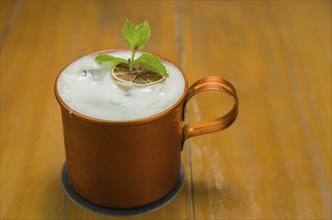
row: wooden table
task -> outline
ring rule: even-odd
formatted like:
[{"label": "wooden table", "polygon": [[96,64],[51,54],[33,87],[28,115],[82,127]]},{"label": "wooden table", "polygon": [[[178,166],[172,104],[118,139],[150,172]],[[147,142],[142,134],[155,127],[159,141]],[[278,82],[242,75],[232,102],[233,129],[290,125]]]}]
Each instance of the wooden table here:
[{"label": "wooden table", "polygon": [[[77,206],[64,194],[60,179],[61,168],[65,160],[60,110],[53,93],[53,84],[56,76],[63,67],[77,57],[97,50],[126,47],[120,33],[124,20],[128,18],[136,24],[148,19],[152,29],[152,38],[145,50],[164,56],[182,67],[191,84],[198,79],[208,75],[218,75],[230,80],[237,89],[240,102],[240,111],[237,121],[226,131],[192,138],[182,151],[186,175],[185,185],[176,199],[160,210],[133,219],[331,219],[331,1],[233,1],[150,1],[146,2],[116,1],[1,1],[1,219],[116,219],[87,211]],[[227,112],[232,104],[232,99],[219,93],[211,92],[199,96],[190,102],[190,121],[214,118]]]}]

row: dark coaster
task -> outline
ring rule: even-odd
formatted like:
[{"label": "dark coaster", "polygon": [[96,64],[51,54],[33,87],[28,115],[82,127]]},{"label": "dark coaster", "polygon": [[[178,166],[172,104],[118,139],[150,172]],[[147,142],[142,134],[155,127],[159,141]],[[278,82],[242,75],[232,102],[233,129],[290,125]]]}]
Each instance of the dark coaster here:
[{"label": "dark coaster", "polygon": [[180,176],[177,182],[171,191],[166,195],[162,198],[150,204],[141,207],[124,209],[104,207],[93,203],[87,200],[82,197],[77,193],[75,191],[71,185],[70,185],[67,173],[67,166],[65,162],[62,169],[62,182],[65,192],[70,199],[79,206],[88,210],[101,214],[115,216],[129,216],[140,215],[148,213],[156,210],[167,204],[177,196],[181,189],[183,185],[184,181],[184,169],[182,163],[180,169]]}]

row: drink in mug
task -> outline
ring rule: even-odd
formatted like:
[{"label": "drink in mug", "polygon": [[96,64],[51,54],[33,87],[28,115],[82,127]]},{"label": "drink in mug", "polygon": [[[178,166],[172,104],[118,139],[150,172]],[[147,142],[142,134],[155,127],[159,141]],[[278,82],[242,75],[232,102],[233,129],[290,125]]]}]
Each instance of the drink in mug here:
[{"label": "drink in mug", "polygon": [[[235,89],[232,84],[218,76],[209,76],[197,81],[188,89],[186,77],[173,63],[162,59],[169,75],[164,81],[146,86],[124,86],[114,81],[111,71],[112,65],[106,62],[100,65],[94,60],[97,55],[104,53],[127,59],[132,55],[130,51],[109,50],[99,52],[82,57],[69,64],[58,76],[55,85],[55,96],[61,107],[67,166],[64,166],[63,171],[70,185],[78,195],[86,200],[103,207],[118,208],[125,209],[145,206],[169,197],[166,195],[172,195],[181,178],[181,153],[184,141],[189,138],[195,136],[223,130],[232,124],[237,117],[238,107],[238,101]],[[212,120],[192,123],[184,125],[184,110],[189,99],[197,94],[209,90],[216,90],[230,95],[234,100],[234,106],[226,115]],[[137,51],[137,56],[141,55]]]},{"label": "drink in mug", "polygon": [[[126,87],[119,85],[112,76],[110,71],[111,67],[110,64],[99,65],[94,59],[95,55],[88,55],[79,59],[72,63],[63,70],[58,80],[57,89],[62,100],[73,110],[87,116],[98,119],[114,121],[123,121],[134,120],[148,117],[164,111],[176,103],[183,94],[185,87],[185,82],[182,73],[175,65],[164,60],[162,60],[170,76],[160,83],[144,86],[132,86]],[[123,58],[127,60],[131,55],[131,51],[118,51],[107,53],[113,56]],[[141,56],[138,51],[136,57]]]}]

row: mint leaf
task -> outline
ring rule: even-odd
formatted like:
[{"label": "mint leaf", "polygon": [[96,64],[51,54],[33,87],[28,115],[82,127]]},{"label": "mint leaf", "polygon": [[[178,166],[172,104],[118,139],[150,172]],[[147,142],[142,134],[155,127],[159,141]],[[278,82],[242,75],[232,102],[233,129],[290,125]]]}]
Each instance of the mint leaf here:
[{"label": "mint leaf", "polygon": [[133,64],[135,65],[136,64],[141,65],[147,69],[160,73],[166,77],[168,77],[169,76],[165,67],[159,58],[151,54],[147,53],[143,53],[141,56],[134,60]]},{"label": "mint leaf", "polygon": [[126,20],[123,27],[122,31],[122,35],[127,44],[129,48],[133,50],[134,48],[132,40],[133,36],[135,32],[135,27],[127,18]]},{"label": "mint leaf", "polygon": [[99,64],[103,63],[104,62],[111,62],[115,65],[119,64],[120,63],[128,63],[128,61],[122,58],[116,57],[106,54],[103,54],[99,55],[95,57],[95,61]]},{"label": "mint leaf", "polygon": [[147,21],[143,22],[143,23],[136,26],[135,26],[127,19],[125,22],[122,32],[124,38],[127,44],[130,48],[131,50],[135,50],[135,51],[143,49],[149,40],[151,35],[150,27]]}]

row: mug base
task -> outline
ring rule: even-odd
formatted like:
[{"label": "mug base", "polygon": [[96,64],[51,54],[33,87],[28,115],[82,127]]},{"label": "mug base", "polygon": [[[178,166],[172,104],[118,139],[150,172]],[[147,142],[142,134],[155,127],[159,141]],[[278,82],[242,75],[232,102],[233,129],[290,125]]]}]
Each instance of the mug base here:
[{"label": "mug base", "polygon": [[172,190],[166,195],[160,199],[152,203],[140,207],[132,208],[122,208],[124,209],[104,207],[91,202],[85,199],[78,194],[73,188],[70,183],[67,173],[67,166],[65,162],[62,169],[61,179],[65,194],[76,204],[81,207],[88,210],[99,214],[115,216],[129,216],[142,215],[156,210],[164,206],[173,200],[178,194],[183,186],[185,173],[184,170],[183,165],[181,162],[180,171],[180,176]]}]

